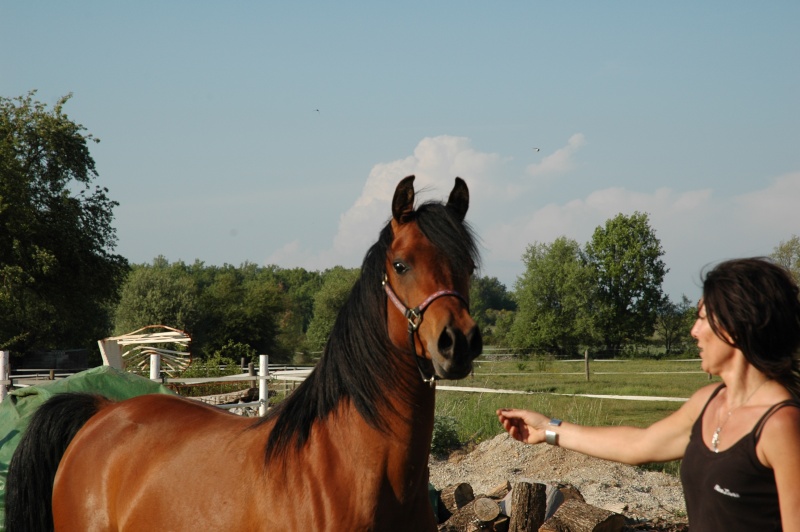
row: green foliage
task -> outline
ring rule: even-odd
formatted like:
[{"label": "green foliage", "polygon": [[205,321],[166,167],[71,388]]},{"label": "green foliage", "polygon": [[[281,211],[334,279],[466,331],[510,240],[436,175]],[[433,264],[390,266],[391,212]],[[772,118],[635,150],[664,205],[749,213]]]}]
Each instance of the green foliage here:
[{"label": "green foliage", "polygon": [[284,297],[279,288],[269,276],[262,276],[259,268],[252,264],[246,263],[238,268],[228,265],[213,269],[210,283],[201,296],[203,312],[199,327],[198,339],[202,341],[204,352],[214,352],[231,342],[249,345],[255,353],[277,355],[278,320],[284,308]]},{"label": "green foliage", "polygon": [[230,355],[236,356],[243,350],[247,350],[247,346],[243,346],[239,344],[230,343],[218,351],[214,352],[213,355],[202,360],[193,360],[191,365],[182,375],[182,377],[190,378],[203,377],[216,377],[234,375],[242,371],[237,360]]},{"label": "green foliage", "polygon": [[459,437],[458,426],[458,421],[452,416],[439,415],[434,417],[434,422],[433,435],[431,447],[431,453],[439,456],[444,455],[460,447],[462,443]]},{"label": "green foliage", "polygon": [[641,342],[653,334],[656,320],[657,310],[663,301],[662,283],[667,270],[661,258],[664,254],[659,240],[650,226],[647,214],[636,212],[630,216],[620,214],[606,222],[605,226],[596,228],[591,241],[586,245],[585,256],[592,272],[592,278],[595,289],[592,302],[594,327],[602,337],[602,343],[608,351],[615,354],[625,342]]},{"label": "green foliage", "polygon": [[471,315],[480,328],[485,342],[494,343],[494,331],[499,317],[505,312],[510,312],[516,310],[517,306],[511,295],[503,284],[495,277],[477,277],[472,278],[469,297]]},{"label": "green foliage", "polygon": [[238,268],[228,265],[222,267],[206,266],[199,262],[189,266],[180,261],[171,264],[163,257],[158,257],[149,265],[137,265],[123,284],[120,303],[116,309],[115,326],[117,333],[127,333],[146,325],[157,324],[166,325],[184,330],[192,336],[192,353],[197,358],[205,358],[232,345],[246,346],[248,350],[242,355],[251,360],[257,354],[269,354],[274,362],[288,361],[289,356],[278,342],[281,320],[292,313],[292,302],[281,289],[272,272],[247,262]]},{"label": "green foliage", "polygon": [[135,265],[120,289],[120,300],[115,312],[114,325],[115,334],[125,334],[148,325],[163,325],[187,331],[191,334],[196,327],[201,309],[198,284],[182,262],[171,264],[162,256],[158,256],[150,265]]},{"label": "green foliage", "polygon": [[307,343],[309,350],[318,351],[323,348],[332,330],[339,311],[344,304],[353,286],[360,274],[360,269],[348,269],[338,266],[324,272],[322,286],[315,296],[314,301],[314,315],[307,332]]},{"label": "green foliage", "polygon": [[[248,350],[249,346],[237,344],[231,342],[206,359],[194,360],[189,368],[183,372],[182,377],[191,378],[221,377],[240,373],[241,369],[236,359],[242,353]],[[194,397],[233,392],[253,386],[252,383],[231,382],[233,383],[211,383],[182,386],[177,386],[178,392],[184,396]]]},{"label": "green foliage", "polygon": [[315,294],[320,290],[322,283],[322,275],[318,272],[310,272],[301,268],[285,269],[272,265],[264,268],[263,275],[272,279],[284,296],[284,306],[278,321],[279,331],[277,339],[277,350],[287,362],[304,363],[308,360],[305,342],[307,330],[313,316],[313,303]]},{"label": "green foliage", "polygon": [[108,190],[91,184],[98,175],[87,144],[98,141],[86,132],[85,128],[69,119],[63,108],[71,96],[62,97],[49,111],[43,103],[34,100],[35,91],[14,99],[0,98],[0,228],[0,344],[1,348],[23,353],[35,349],[96,346],[96,340],[107,335],[110,328],[110,309],[117,296],[117,288],[128,267],[126,259],[112,253],[116,243],[116,232],[112,226],[114,202],[107,196]]},{"label": "green foliage", "polygon": [[775,247],[771,256],[774,260],[792,273],[796,282],[800,283],[800,237],[793,235],[788,241],[781,241],[779,245]]},{"label": "green foliage", "polygon": [[491,343],[498,347],[505,348],[511,346],[511,337],[510,333],[517,313],[513,311],[504,311],[496,311],[494,318],[494,326],[491,337],[492,341]]},{"label": "green foliage", "polygon": [[551,244],[536,243],[528,247],[523,257],[526,268],[525,273],[518,279],[515,291],[518,308],[509,333],[510,343],[519,348],[561,355],[574,353],[580,344],[587,341],[591,334],[591,294],[590,273],[585,264],[579,246],[575,241],[560,237]]},{"label": "green foliage", "polygon": [[686,352],[693,343],[690,335],[690,331],[696,317],[696,307],[684,294],[680,304],[674,304],[666,297],[657,310],[657,316],[655,326],[655,330],[658,337],[663,343],[665,349],[664,354],[668,355],[673,352],[678,353]]},{"label": "green foliage", "polygon": [[215,351],[211,360],[215,360],[219,361],[223,359],[231,362],[218,362],[221,364],[230,364],[237,365],[243,358],[247,361],[253,361],[257,355],[256,351],[248,344],[228,340],[228,342],[219,349]]}]

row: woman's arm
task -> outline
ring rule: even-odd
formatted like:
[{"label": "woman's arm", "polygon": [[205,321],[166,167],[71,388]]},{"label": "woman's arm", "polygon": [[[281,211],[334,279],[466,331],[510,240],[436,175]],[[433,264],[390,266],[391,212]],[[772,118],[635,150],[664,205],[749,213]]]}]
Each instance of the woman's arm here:
[{"label": "woman's arm", "polygon": [[708,385],[697,392],[675,412],[646,428],[639,428],[624,426],[603,427],[585,426],[564,422],[559,426],[549,426],[550,418],[536,412],[514,409],[501,409],[497,411],[498,419],[511,436],[520,441],[533,444],[544,442],[546,430],[558,433],[558,445],[571,450],[596,457],[634,465],[651,462],[659,462],[682,458],[689,441],[692,426],[699,415],[712,392],[718,385]]},{"label": "woman's arm", "polygon": [[783,407],[772,415],[765,424],[758,444],[757,453],[761,462],[773,469],[777,486],[783,531],[800,531],[800,452],[800,409],[792,407]]}]

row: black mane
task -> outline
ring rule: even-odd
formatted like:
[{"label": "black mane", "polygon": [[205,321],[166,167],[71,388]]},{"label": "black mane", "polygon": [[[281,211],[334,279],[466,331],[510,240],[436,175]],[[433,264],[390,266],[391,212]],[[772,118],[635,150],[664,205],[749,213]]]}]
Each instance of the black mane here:
[{"label": "black mane", "polygon": [[[414,402],[408,391],[413,389],[411,379],[418,378],[417,371],[400,371],[404,364],[414,364],[413,355],[394,346],[389,341],[386,321],[387,297],[382,287],[385,259],[393,238],[391,224],[387,223],[380,233],[379,239],[368,251],[362,264],[361,273],[339,313],[321,358],[314,370],[294,392],[253,426],[257,427],[274,419],[275,423],[266,445],[265,453],[267,461],[286,452],[293,442],[297,450],[304,445],[315,422],[323,420],[334,412],[341,400],[349,400],[370,426],[382,431],[391,430],[381,415],[381,409],[392,408],[386,397],[395,396],[409,403]],[[472,230],[452,209],[439,202],[429,202],[419,206],[410,219],[419,225],[421,231],[438,249],[456,277],[469,276],[478,264],[478,252]]]}]

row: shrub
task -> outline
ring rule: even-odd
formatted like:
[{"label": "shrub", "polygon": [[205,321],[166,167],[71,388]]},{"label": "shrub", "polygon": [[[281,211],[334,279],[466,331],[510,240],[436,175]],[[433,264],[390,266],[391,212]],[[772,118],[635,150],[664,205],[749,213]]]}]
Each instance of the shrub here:
[{"label": "shrub", "polygon": [[461,446],[458,434],[458,421],[453,416],[435,416],[432,442],[431,449],[432,454],[437,455],[443,455]]}]

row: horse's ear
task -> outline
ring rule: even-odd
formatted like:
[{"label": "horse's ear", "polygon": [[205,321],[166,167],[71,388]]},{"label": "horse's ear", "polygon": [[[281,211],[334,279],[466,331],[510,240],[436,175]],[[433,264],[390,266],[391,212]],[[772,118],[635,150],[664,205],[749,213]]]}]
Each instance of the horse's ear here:
[{"label": "horse's ear", "polygon": [[469,205],[469,191],[467,185],[460,177],[456,177],[454,187],[450,194],[447,205],[455,211],[459,217],[462,222],[466,215]]},{"label": "horse's ear", "polygon": [[414,201],[415,193],[413,185],[415,175],[411,175],[401,180],[396,189],[392,204],[392,210],[393,218],[400,224],[407,222],[414,208]]}]

